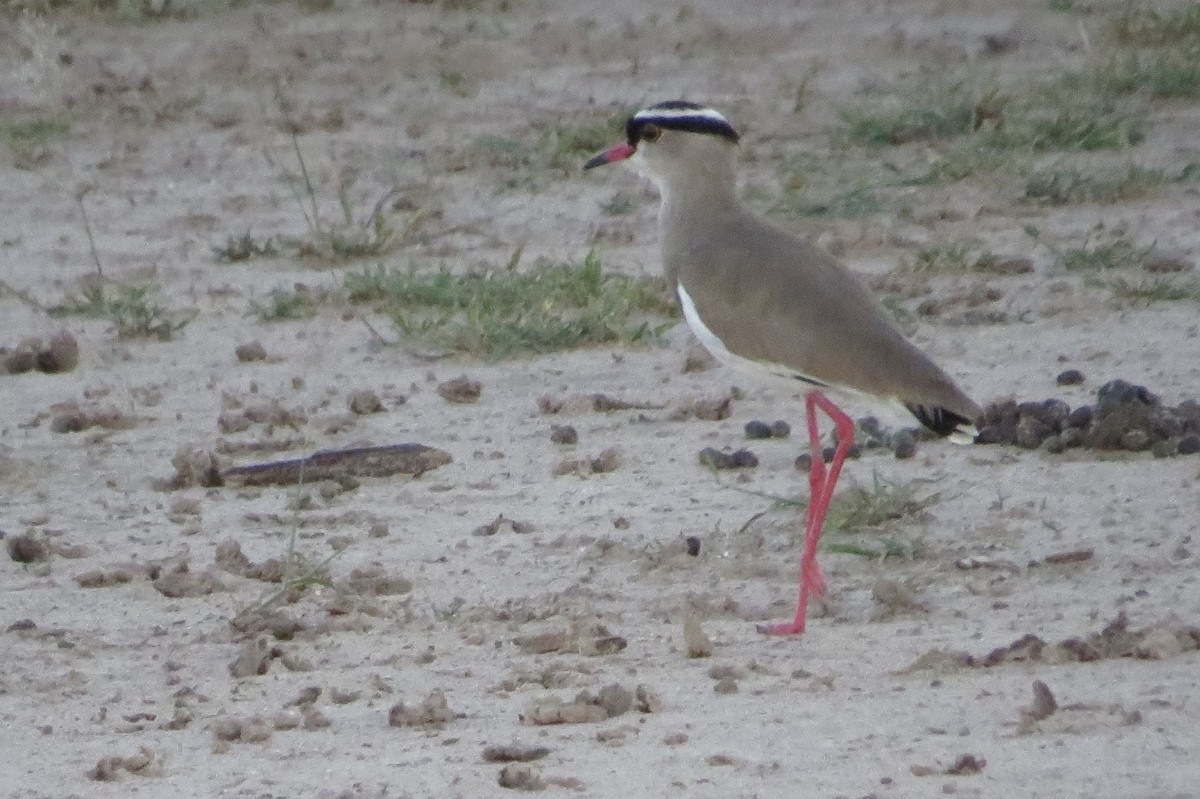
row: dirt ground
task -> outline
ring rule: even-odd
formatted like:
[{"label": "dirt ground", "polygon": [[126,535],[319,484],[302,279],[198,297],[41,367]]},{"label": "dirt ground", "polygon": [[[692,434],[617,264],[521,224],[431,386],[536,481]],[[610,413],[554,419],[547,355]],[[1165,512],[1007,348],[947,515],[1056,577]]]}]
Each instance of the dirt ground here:
[{"label": "dirt ground", "polygon": [[[1200,620],[1197,564],[1200,460],[925,442],[909,461],[874,452],[848,464],[840,491],[881,481],[913,487],[927,507],[874,532],[916,556],[822,555],[831,590],[799,639],[760,636],[755,623],[785,618],[793,607],[800,533],[794,511],[774,509],[770,497],[806,494],[796,438],[746,442],[747,420],[802,422],[800,400],[721,368],[684,372],[688,333],[679,325],[654,344],[497,361],[425,358],[402,345],[389,321],[338,297],[346,272],[375,264],[503,265],[520,246],[523,264],[599,252],[606,269],[656,275],[656,195],[627,169],[586,173],[550,158],[546,135],[661,100],[684,96],[720,107],[745,134],[742,159],[747,200],[764,212],[798,170],[814,191],[842,192],[897,162],[935,157],[922,144],[873,151],[841,144],[839,111],[883,85],[929,72],[993,73],[1009,83],[1084,63],[1102,37],[1103,9],[1072,13],[1042,2],[685,3],[415,3],[336,0],[330,9],[261,2],[122,23],[105,11],[3,16],[0,36],[0,117],[62,119],[68,129],[39,143],[14,143],[0,183],[0,346],[66,329],[80,342],[74,371],[0,375],[0,531],[39,550],[0,558],[0,796],[479,797],[526,789],[562,796],[827,797],[1200,797],[1200,653],[1170,636]],[[1062,398],[1075,406],[1113,377],[1145,384],[1171,404],[1200,394],[1197,303],[1123,304],[1060,267],[1057,250],[1115,232],[1193,262],[1200,240],[1196,185],[1174,180],[1138,200],[1049,206],[1020,202],[1011,182],[985,175],[939,184],[893,184],[876,213],[776,219],[832,248],[864,275],[883,276],[930,241],[969,240],[974,248],[1031,258],[1025,275],[939,275],[905,307],[941,297],[952,312],[910,315],[913,335],[977,400]],[[335,448],[408,442],[440,448],[454,461],[420,475],[263,487],[168,487],[180,450],[217,451],[223,467]],[[357,222],[391,189],[395,225],[422,225],[401,244],[375,256],[335,262],[294,253],[220,264],[213,251],[233,236],[305,238],[293,129],[324,219],[340,219],[339,184]],[[110,320],[43,312],[79,292],[98,261],[107,279],[157,285],[163,305],[196,314],[170,341],[119,338]],[[1200,106],[1150,103],[1144,141],[1093,161],[1169,169],[1200,160]],[[311,318],[265,322],[252,308],[300,282],[323,296]],[[667,407],[729,391],[741,389],[726,420],[673,419]],[[600,393],[653,407],[598,413],[575,404],[548,416],[538,399]],[[705,447],[754,449],[759,467],[715,476],[696,457]],[[1123,612],[1134,644],[1080,660],[1078,640],[1100,634]],[[483,387],[476,403],[447,403],[434,386],[464,373]],[[563,458],[592,458],[615,447],[611,472],[554,474]],[[64,403],[120,423],[58,433]],[[965,314],[955,299],[983,285],[996,288],[991,317]],[[709,657],[689,657],[683,626],[692,616],[712,643]],[[301,577],[284,598],[270,577],[290,550]],[[218,417],[265,405],[266,422],[221,429]],[[351,413],[349,395],[367,389],[383,400],[380,413]],[[503,139],[528,148],[516,164],[485,144]],[[241,363],[234,347],[259,340],[268,358]],[[551,442],[551,423],[576,427],[574,447]],[[1066,367],[1085,373],[1081,386],[1054,385]]]}]

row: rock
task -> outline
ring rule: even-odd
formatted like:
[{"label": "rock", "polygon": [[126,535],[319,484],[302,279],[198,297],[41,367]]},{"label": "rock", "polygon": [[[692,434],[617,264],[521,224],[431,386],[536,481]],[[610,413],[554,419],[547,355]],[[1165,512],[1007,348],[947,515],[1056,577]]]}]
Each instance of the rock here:
[{"label": "rock", "polygon": [[389,709],[388,721],[390,727],[440,727],[453,720],[456,716],[449,708],[444,694],[441,690],[435,689],[423,700],[417,706],[408,706],[403,702],[398,702]]},{"label": "rock", "polygon": [[711,447],[702,450],[698,455],[699,463],[703,466],[718,470],[726,470],[744,468],[754,468],[758,466],[758,457],[748,450],[742,449],[732,453],[724,452]]},{"label": "rock", "polygon": [[627,712],[634,707],[634,693],[618,684],[611,684],[602,688],[594,702],[606,711],[609,718],[614,718]]},{"label": "rock", "polygon": [[263,361],[267,359],[268,355],[264,347],[259,341],[255,340],[247,343],[240,344],[235,347],[235,354],[239,362],[245,363],[250,362]]},{"label": "rock", "polygon": [[686,374],[692,372],[706,371],[716,366],[716,360],[708,350],[699,342],[692,339],[686,347],[684,361],[681,371]]},{"label": "rock", "polygon": [[1094,411],[1092,406],[1084,405],[1073,409],[1068,416],[1066,422],[1067,428],[1082,429],[1086,428],[1092,423],[1094,416]]},{"label": "rock", "polygon": [[608,719],[608,712],[599,705],[575,702],[565,703],[557,699],[550,699],[534,701],[526,706],[521,716],[523,722],[534,726],[565,724],[596,723]]},{"label": "rock", "polygon": [[1200,434],[1193,433],[1184,436],[1179,440],[1176,450],[1179,455],[1190,455],[1200,453]]},{"label": "rock", "polygon": [[362,389],[351,393],[348,398],[348,406],[351,412],[357,415],[367,415],[382,412],[384,408],[383,404],[378,395],[373,391],[369,389]]},{"label": "rock", "polygon": [[1068,369],[1059,373],[1055,378],[1056,385],[1063,386],[1070,386],[1079,385],[1085,382],[1085,376],[1079,369]]},{"label": "rock", "polygon": [[744,427],[744,433],[746,438],[752,440],[768,439],[772,437],[773,433],[770,425],[765,422],[758,420],[753,420],[746,423]]},{"label": "rock", "polygon": [[896,459],[909,459],[915,456],[917,447],[916,436],[912,433],[908,431],[899,431],[894,436],[892,442],[892,449]]},{"label": "rock", "polygon": [[737,681],[734,677],[727,675],[716,682],[713,688],[714,693],[721,695],[729,695],[736,694],[739,689]]},{"label": "rock", "polygon": [[46,544],[31,533],[25,533],[8,539],[6,547],[9,556],[14,562],[29,564],[48,559],[50,552]]},{"label": "rock", "polygon": [[547,784],[536,769],[524,763],[510,763],[501,769],[498,776],[498,783],[500,787],[508,789],[528,791],[540,791],[546,788]]},{"label": "rock", "polygon": [[561,445],[575,445],[578,441],[578,434],[575,428],[569,424],[560,425],[552,424],[550,438],[553,443]]},{"label": "rock", "polygon": [[528,762],[543,758],[551,752],[549,747],[528,745],[517,743],[502,745],[493,745],[485,747],[482,753],[482,759],[486,762],[492,763],[499,762]]},{"label": "rock", "polygon": [[37,353],[37,366],[40,371],[47,373],[63,373],[73,371],[79,363],[79,346],[77,340],[70,332],[62,330],[52,336],[47,347]]},{"label": "rock", "polygon": [[1057,709],[1057,703],[1053,694],[1046,684],[1040,680],[1035,680],[1032,687],[1033,697],[1033,702],[1029,710],[1030,717],[1034,720],[1042,720],[1052,715]]},{"label": "rock", "polygon": [[1164,250],[1153,248],[1143,259],[1142,266],[1145,271],[1153,273],[1175,273],[1189,271],[1194,268],[1194,264],[1184,253]]}]

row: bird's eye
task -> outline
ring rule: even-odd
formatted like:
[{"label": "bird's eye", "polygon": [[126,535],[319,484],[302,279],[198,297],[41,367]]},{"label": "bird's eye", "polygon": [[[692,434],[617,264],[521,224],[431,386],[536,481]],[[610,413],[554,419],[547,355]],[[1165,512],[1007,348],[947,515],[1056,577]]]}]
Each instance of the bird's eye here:
[{"label": "bird's eye", "polygon": [[658,126],[651,124],[647,124],[642,129],[640,138],[645,141],[651,143],[657,142],[660,138],[662,134],[662,130]]}]

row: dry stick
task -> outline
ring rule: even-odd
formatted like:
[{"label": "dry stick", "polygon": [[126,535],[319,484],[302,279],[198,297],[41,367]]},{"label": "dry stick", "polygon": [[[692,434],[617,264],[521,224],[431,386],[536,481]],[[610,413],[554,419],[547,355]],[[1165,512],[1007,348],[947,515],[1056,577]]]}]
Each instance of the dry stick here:
[{"label": "dry stick", "polygon": [[95,263],[98,275],[102,278],[104,277],[102,266],[94,238],[90,220],[83,202],[84,196],[88,193],[89,189],[83,189],[76,193],[75,198],[81,214],[89,244],[90,252],[94,263]]},{"label": "dry stick", "polygon": [[[315,193],[298,141],[298,136],[294,125],[289,125],[291,139],[305,185],[312,207],[312,220],[309,224],[310,228],[314,233],[319,232],[319,213],[315,198]],[[308,222],[308,213],[304,211],[302,203],[302,210]]]},{"label": "dry stick", "polygon": [[7,291],[20,300],[37,310],[44,313],[49,313],[48,309],[34,298],[27,292],[13,286],[6,281],[0,279],[0,290]]}]

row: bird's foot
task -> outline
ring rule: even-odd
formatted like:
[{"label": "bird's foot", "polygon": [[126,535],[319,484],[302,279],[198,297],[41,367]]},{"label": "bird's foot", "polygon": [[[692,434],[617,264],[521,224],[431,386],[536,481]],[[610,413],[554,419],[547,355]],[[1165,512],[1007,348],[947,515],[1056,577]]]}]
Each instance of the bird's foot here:
[{"label": "bird's foot", "polygon": [[768,635],[798,635],[803,633],[805,628],[804,620],[768,625],[757,625],[758,632]]}]

